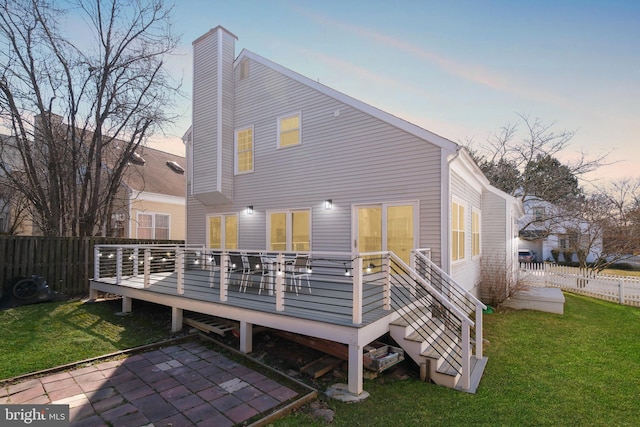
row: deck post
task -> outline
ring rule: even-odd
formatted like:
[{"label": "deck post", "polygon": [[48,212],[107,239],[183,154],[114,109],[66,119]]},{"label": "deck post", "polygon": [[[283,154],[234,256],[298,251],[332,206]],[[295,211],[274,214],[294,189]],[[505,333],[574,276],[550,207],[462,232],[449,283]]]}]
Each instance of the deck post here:
[{"label": "deck post", "polygon": [[144,273],[143,284],[144,288],[149,288],[150,286],[150,279],[151,249],[149,248],[145,248],[144,251],[144,258],[143,262],[144,264],[143,269]]},{"label": "deck post", "polygon": [[178,295],[184,294],[184,266],[185,268],[184,259],[185,251],[177,248],[176,251],[175,268],[177,273],[176,278],[177,282],[176,285],[177,289],[176,290]]},{"label": "deck post", "polygon": [[172,332],[177,332],[181,330],[182,329],[183,321],[183,309],[175,307],[172,307]]},{"label": "deck post", "polygon": [[386,265],[383,271],[384,278],[383,291],[383,309],[387,311],[391,309],[391,278],[390,274],[391,266],[391,259],[389,254],[387,251],[386,258]]},{"label": "deck post", "polygon": [[461,388],[464,390],[468,390],[470,386],[470,326],[468,322],[462,322],[462,356],[461,377],[459,381],[461,381]]},{"label": "deck post", "polygon": [[122,298],[122,313],[130,313],[132,310],[132,298],[123,295]]},{"label": "deck post", "polygon": [[100,277],[100,259],[101,255],[99,246],[95,245],[97,246],[94,246],[94,280],[98,280]]},{"label": "deck post", "polygon": [[241,320],[240,325],[240,351],[246,354],[252,352],[252,341],[253,333],[252,328],[253,324],[243,320]]},{"label": "deck post", "polygon": [[119,246],[116,250],[116,284],[121,284],[122,274],[123,251],[123,248]]},{"label": "deck post", "polygon": [[275,280],[276,311],[284,311],[284,296],[285,284],[284,263],[284,257],[282,253],[278,253],[276,262],[277,266]]},{"label": "deck post", "polygon": [[227,270],[228,272],[229,255],[226,253],[222,253],[220,257],[220,295],[219,297],[221,302],[227,302],[228,289]]},{"label": "deck post", "polygon": [[363,390],[363,346],[356,343],[356,344],[351,343],[349,346],[348,375],[348,392],[356,396],[360,395]]},{"label": "deck post", "polygon": [[362,303],[363,293],[362,274],[363,262],[362,257],[358,256],[352,261],[353,269],[352,267],[353,295],[352,320],[353,324],[362,324]]},{"label": "deck post", "polygon": [[138,260],[139,256],[139,248],[137,247],[133,249],[132,259],[133,275],[134,277],[138,276],[139,270]]},{"label": "deck post", "polygon": [[475,354],[477,359],[481,359],[483,356],[483,313],[482,306],[476,303],[475,328],[475,333],[476,345]]},{"label": "deck post", "polygon": [[[215,288],[215,270],[216,272],[215,260],[213,252],[205,249],[204,254],[206,254],[205,257],[206,267],[209,271],[209,278],[210,288]],[[222,279],[222,272],[223,270],[221,266],[217,266],[217,268],[220,272],[220,279]]]}]

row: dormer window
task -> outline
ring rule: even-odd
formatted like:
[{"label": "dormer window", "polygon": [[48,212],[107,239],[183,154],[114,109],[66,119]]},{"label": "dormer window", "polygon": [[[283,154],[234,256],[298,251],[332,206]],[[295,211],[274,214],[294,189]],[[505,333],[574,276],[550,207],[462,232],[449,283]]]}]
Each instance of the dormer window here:
[{"label": "dormer window", "polygon": [[167,161],[166,164],[167,166],[177,173],[182,174],[185,172],[184,168],[174,161]]}]

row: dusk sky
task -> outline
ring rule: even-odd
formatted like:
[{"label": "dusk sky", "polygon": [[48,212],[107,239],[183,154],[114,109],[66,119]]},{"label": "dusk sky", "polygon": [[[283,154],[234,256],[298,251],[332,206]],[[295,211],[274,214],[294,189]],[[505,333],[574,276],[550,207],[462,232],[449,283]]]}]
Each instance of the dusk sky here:
[{"label": "dusk sky", "polygon": [[175,12],[175,31],[182,34],[182,45],[171,61],[171,68],[176,77],[183,78],[188,99],[182,100],[178,111],[184,117],[168,135],[174,143],[164,142],[154,146],[170,151],[189,126],[191,118],[190,102],[192,82],[192,41],[212,28],[221,25],[237,36],[236,55],[245,48],[303,75],[459,143],[469,140],[484,141],[502,126],[518,120],[518,113],[550,123],[555,122],[553,130],[576,130],[566,157],[582,152],[597,156],[612,150],[608,160],[619,163],[599,169],[598,176],[610,179],[640,176],[640,1],[476,1],[441,2],[437,1],[222,1],[177,1]]}]

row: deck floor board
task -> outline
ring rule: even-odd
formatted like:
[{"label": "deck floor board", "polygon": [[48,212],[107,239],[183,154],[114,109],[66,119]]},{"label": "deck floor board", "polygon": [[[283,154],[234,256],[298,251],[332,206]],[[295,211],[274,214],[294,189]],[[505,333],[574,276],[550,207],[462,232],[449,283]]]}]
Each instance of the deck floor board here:
[{"label": "deck floor board", "polygon": [[[363,308],[362,323],[358,325],[353,324],[352,301],[353,296],[351,285],[344,282],[316,281],[310,279],[311,293],[305,279],[297,293],[286,282],[284,301],[284,311],[276,311],[276,295],[270,295],[266,286],[260,291],[259,279],[247,286],[246,291],[241,291],[239,284],[232,284],[228,287],[227,301],[220,301],[219,271],[212,275],[209,271],[187,270],[183,276],[183,294],[177,293],[177,276],[176,272],[150,274],[149,288],[144,289],[143,275],[122,277],[119,286],[143,289],[148,292],[153,292],[202,301],[264,312],[346,326],[361,327],[376,321],[390,313],[382,308],[382,287],[378,284],[365,284],[363,291]],[[101,278],[96,281],[112,284],[116,283],[115,278]]]}]

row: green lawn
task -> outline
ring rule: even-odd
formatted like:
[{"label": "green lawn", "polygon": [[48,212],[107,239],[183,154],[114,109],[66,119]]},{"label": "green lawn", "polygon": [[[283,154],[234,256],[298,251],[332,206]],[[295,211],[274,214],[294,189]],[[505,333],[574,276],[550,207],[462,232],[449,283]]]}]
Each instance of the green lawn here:
[{"label": "green lawn", "polygon": [[84,305],[81,301],[67,301],[45,303],[25,306],[0,311],[0,333],[2,344],[0,348],[0,380],[90,358],[142,345],[160,341],[170,337],[170,312],[168,308],[148,304],[138,301],[134,301],[134,312],[126,316],[115,315],[121,308],[121,301],[108,301]]},{"label": "green lawn", "polygon": [[[341,426],[473,426],[477,425],[506,426],[609,426],[640,425],[638,398],[640,390],[640,309],[567,294],[564,316],[529,311],[499,311],[485,316],[485,351],[489,362],[477,394],[472,395],[421,382],[414,375],[402,380],[390,371],[374,380],[365,380],[364,387],[372,396],[358,404],[346,404],[331,400],[325,403],[336,412],[332,425]],[[168,310],[151,305],[142,311],[135,301],[133,315],[122,317],[113,314],[119,309],[118,303],[82,304],[78,302],[49,303],[24,307],[0,312],[2,344],[0,352],[0,378],[5,378],[160,340],[169,337],[170,319]],[[323,426],[322,422],[314,420],[304,409],[274,423],[275,426]]]},{"label": "green lawn", "polygon": [[[532,311],[501,311],[485,316],[485,338],[490,341],[485,347],[489,362],[477,394],[472,395],[421,382],[415,379],[394,380],[387,376],[366,382],[363,388],[372,395],[360,404],[345,404],[328,400],[328,405],[336,411],[334,425],[339,426],[473,426],[477,425],[496,426],[640,426],[639,394],[640,390],[640,309],[567,294],[564,316]],[[276,422],[276,426],[292,426],[323,425],[303,412]]]}]

